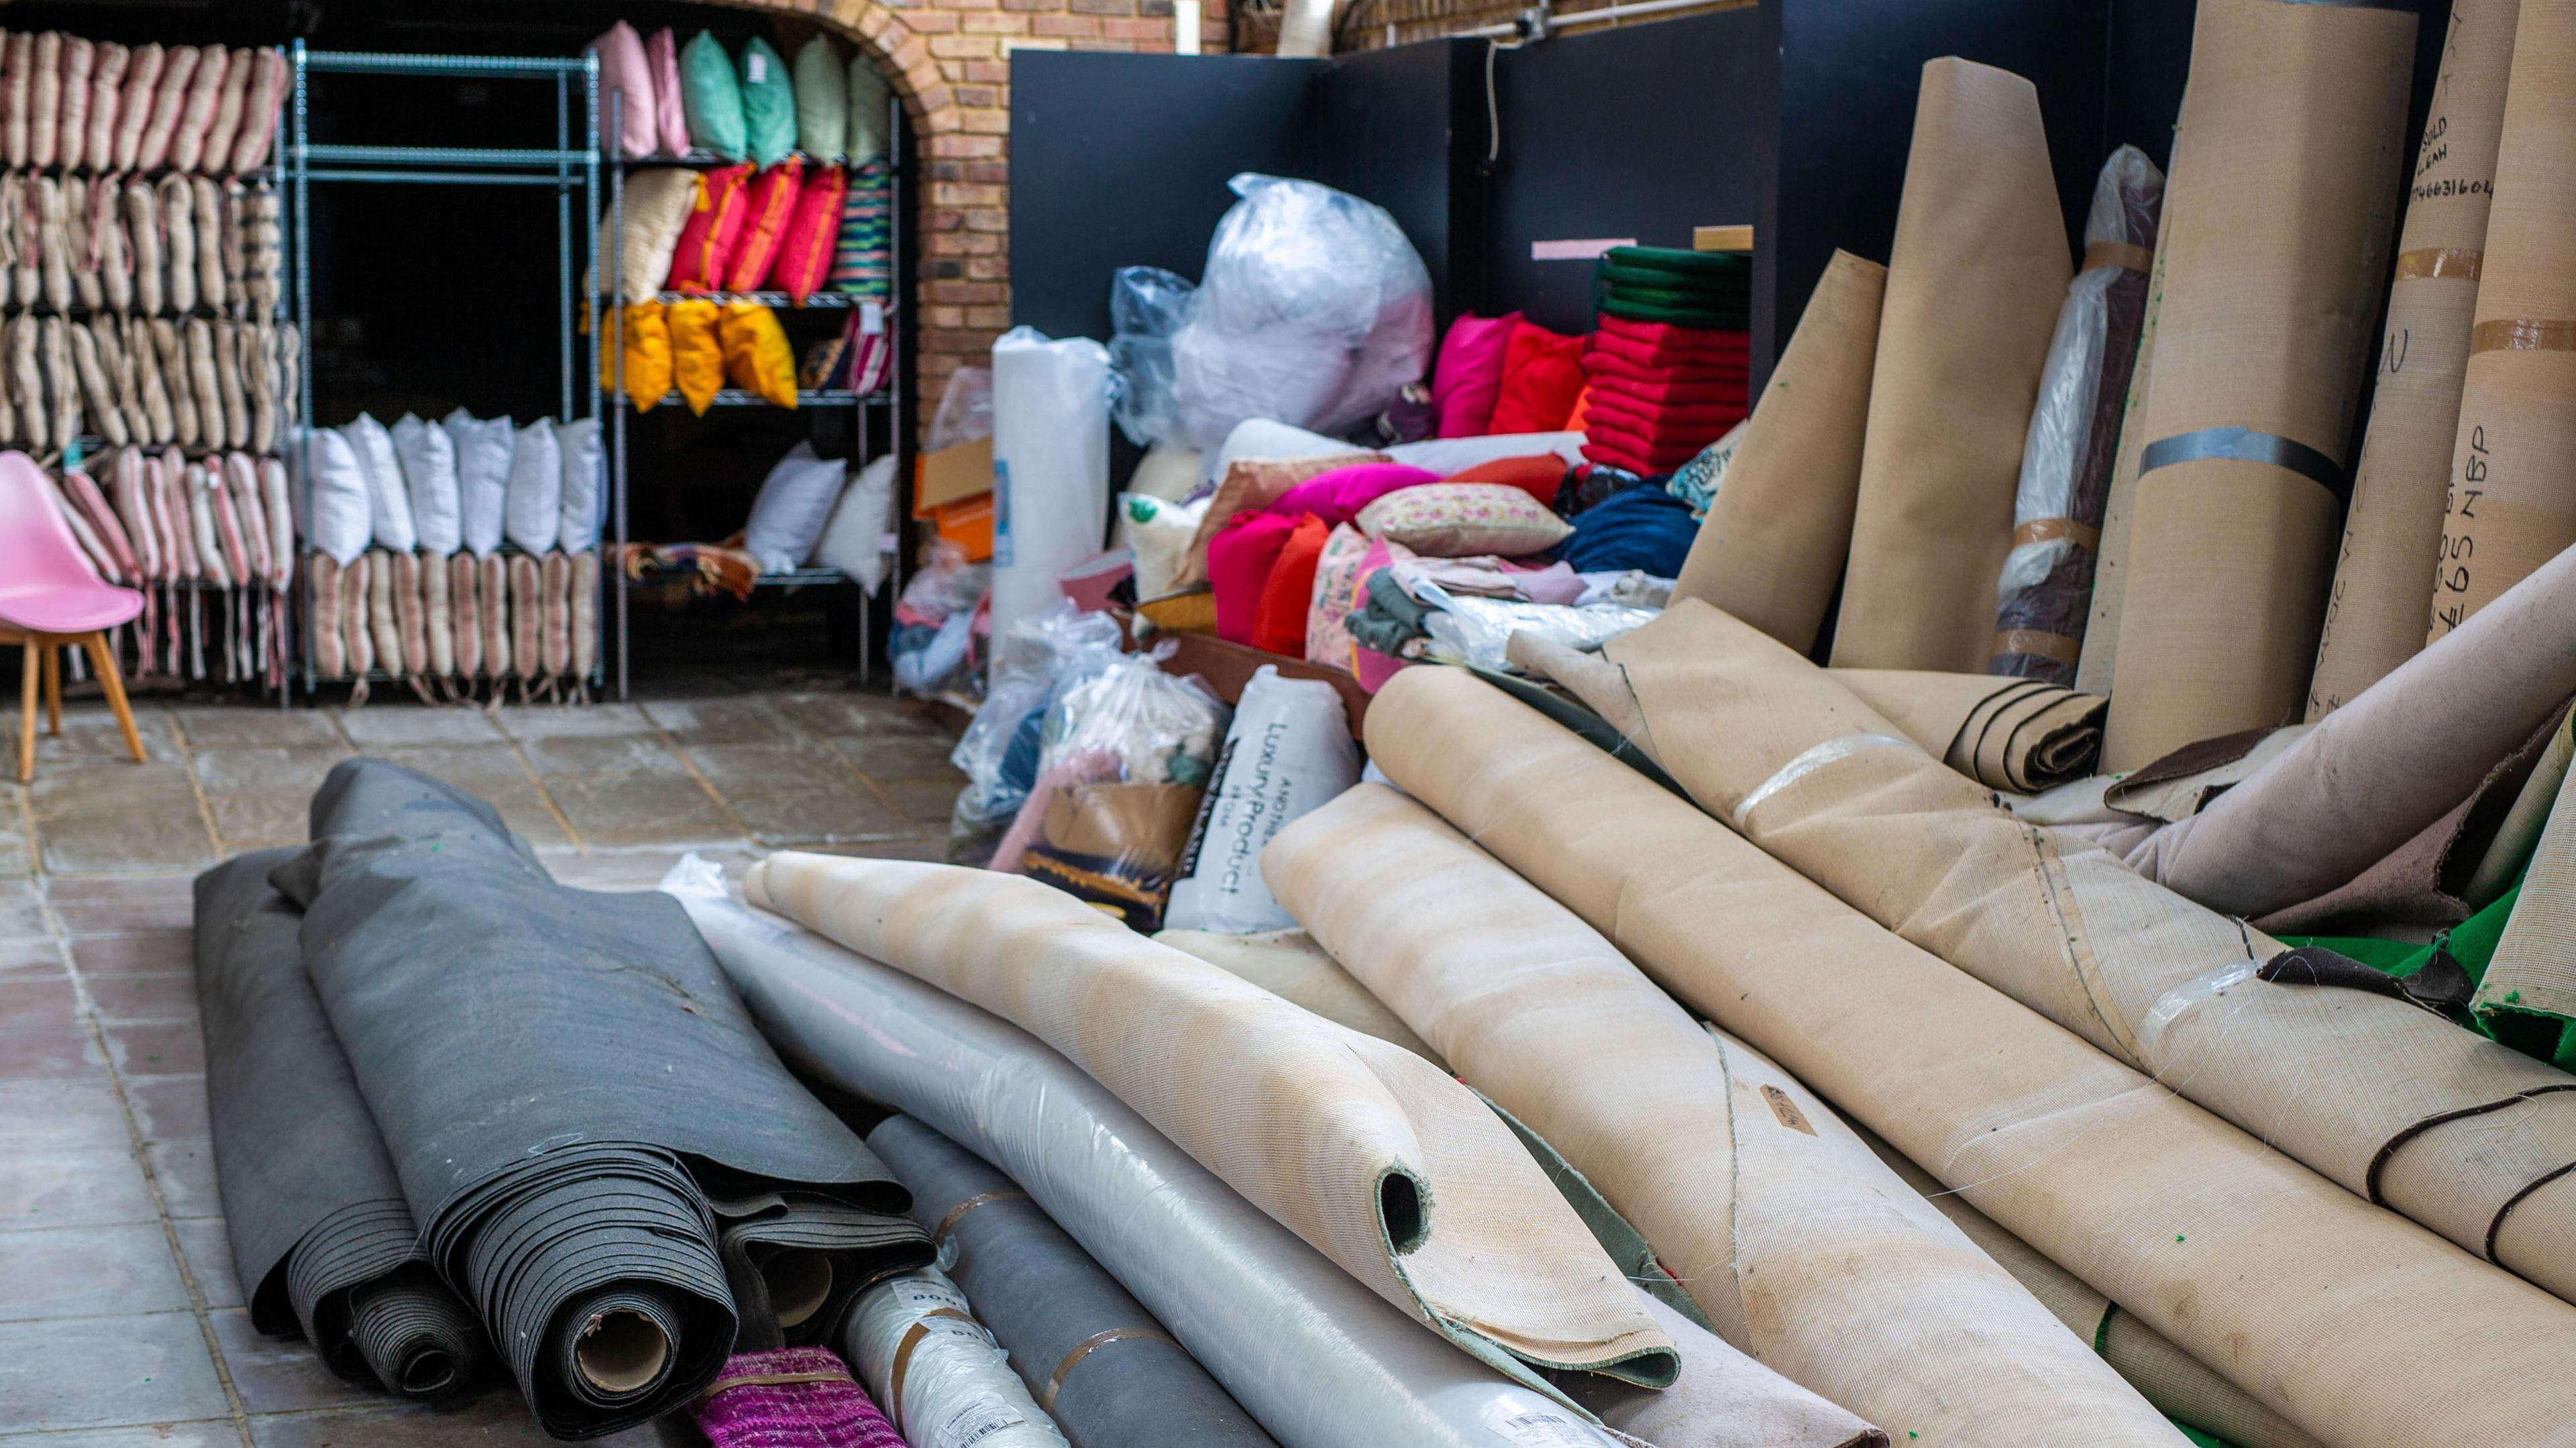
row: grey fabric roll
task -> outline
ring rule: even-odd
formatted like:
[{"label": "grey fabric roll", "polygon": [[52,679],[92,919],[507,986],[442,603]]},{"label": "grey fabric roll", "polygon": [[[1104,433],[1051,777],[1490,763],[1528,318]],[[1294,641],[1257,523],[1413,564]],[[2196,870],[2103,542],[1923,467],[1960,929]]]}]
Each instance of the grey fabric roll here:
[{"label": "grey fabric roll", "polygon": [[978,1317],[994,1333],[1037,1402],[1079,1448],[1276,1448],[1274,1441],[1131,1295],[1006,1176],[912,1117],[894,1116],[879,1124],[866,1139],[913,1193],[913,1217],[932,1234],[941,1266],[975,1304]]},{"label": "grey fabric roll", "polygon": [[239,856],[200,875],[195,883],[195,955],[217,1176],[238,1279],[246,1287],[253,1325],[274,1336],[304,1334],[335,1374],[406,1396],[432,1396],[467,1384],[488,1354],[480,1331],[457,1298],[428,1269],[419,1232],[342,1051],[309,984],[297,950],[298,915],[266,878],[293,850]]},{"label": "grey fabric roll", "polygon": [[313,846],[276,866],[270,878],[306,911],[299,939],[308,971],[439,1275],[458,1287],[502,1349],[539,1424],[558,1438],[604,1435],[677,1407],[713,1381],[734,1346],[740,1319],[720,1254],[719,1235],[768,1211],[763,1194],[826,1197],[846,1213],[874,1215],[879,1241],[853,1250],[876,1270],[903,1270],[929,1260],[927,1236],[902,1215],[909,1197],[857,1137],[785,1072],[680,909],[660,894],[612,895],[560,887],[484,802],[382,760],[337,765],[312,803]]}]

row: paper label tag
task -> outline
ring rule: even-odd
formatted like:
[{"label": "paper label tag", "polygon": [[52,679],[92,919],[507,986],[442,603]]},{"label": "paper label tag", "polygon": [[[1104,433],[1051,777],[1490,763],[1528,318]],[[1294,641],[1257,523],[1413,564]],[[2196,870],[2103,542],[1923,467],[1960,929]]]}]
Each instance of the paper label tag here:
[{"label": "paper label tag", "polygon": [[755,51],[744,57],[745,79],[748,84],[758,85],[766,83],[766,56]]},{"label": "paper label tag", "polygon": [[863,335],[881,335],[886,331],[884,306],[881,301],[870,300],[862,302],[860,309],[860,330]]},{"label": "paper label tag", "polygon": [[993,464],[992,500],[994,512],[991,562],[995,568],[1009,567],[1013,561],[1013,551],[1010,527],[1010,481],[1007,461],[997,456]]},{"label": "paper label tag", "polygon": [[1813,1136],[1818,1135],[1799,1106],[1785,1091],[1774,1085],[1765,1084],[1760,1087],[1761,1094],[1782,1126]]},{"label": "paper label tag", "polygon": [[979,1394],[934,1424],[922,1438],[924,1448],[969,1448],[1011,1428],[1026,1425],[1029,1421],[1024,1414],[999,1397]]}]

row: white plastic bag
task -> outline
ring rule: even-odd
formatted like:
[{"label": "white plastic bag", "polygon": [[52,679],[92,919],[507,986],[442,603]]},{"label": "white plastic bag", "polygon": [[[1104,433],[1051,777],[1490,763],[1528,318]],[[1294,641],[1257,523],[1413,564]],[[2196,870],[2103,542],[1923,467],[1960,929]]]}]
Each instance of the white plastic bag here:
[{"label": "white plastic bag", "polygon": [[345,568],[365,551],[372,537],[372,495],[365,468],[343,434],[336,429],[309,430],[288,448],[287,457],[301,474],[292,495],[306,516],[301,520],[310,544]]},{"label": "white plastic bag", "polygon": [[514,430],[508,418],[477,419],[460,406],[441,420],[452,441],[459,486],[462,546],[479,557],[489,557],[500,545],[504,532],[507,486],[515,450]]},{"label": "white plastic bag", "polygon": [[902,589],[888,639],[897,692],[929,697],[949,692],[968,693],[973,689],[973,624],[989,585],[989,566],[967,562],[963,549],[944,541],[933,541],[927,562]]},{"label": "white plastic bag", "polygon": [[1102,550],[1108,508],[1108,354],[1099,342],[1079,338],[1056,341],[1023,326],[1006,333],[993,347],[994,504],[992,622],[996,637],[1062,596],[1058,581],[1065,570]]},{"label": "white plastic bag", "polygon": [[1275,901],[1258,868],[1261,849],[1285,825],[1356,784],[1360,767],[1340,693],[1324,681],[1281,678],[1274,666],[1263,665],[1246,685],[1237,704],[1212,786],[1172,892],[1164,927],[1240,934],[1296,927],[1297,921]]},{"label": "white plastic bag", "polygon": [[1172,338],[1185,316],[1195,285],[1177,274],[1157,267],[1129,266],[1114,272],[1110,303],[1114,334],[1108,348],[1118,384],[1114,415],[1121,430],[1138,447],[1185,445],[1186,431],[1175,389]]},{"label": "white plastic bag", "polygon": [[412,552],[418,543],[404,478],[388,431],[365,412],[339,430],[359,464],[367,484],[373,540],[377,546],[396,552]]}]

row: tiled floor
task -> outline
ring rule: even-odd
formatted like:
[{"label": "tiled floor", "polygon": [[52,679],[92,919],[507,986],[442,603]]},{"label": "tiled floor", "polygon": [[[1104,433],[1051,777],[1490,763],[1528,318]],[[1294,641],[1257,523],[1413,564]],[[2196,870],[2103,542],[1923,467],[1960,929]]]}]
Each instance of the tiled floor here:
[{"label": "tiled floor", "polygon": [[[755,693],[680,702],[482,711],[388,704],[286,713],[250,707],[146,707],[140,714],[150,760],[128,761],[112,721],[97,705],[68,710],[62,737],[41,740],[34,785],[0,784],[0,1448],[401,1448],[405,1445],[545,1443],[506,1381],[445,1410],[403,1409],[324,1372],[302,1342],[265,1339],[250,1329],[226,1245],[210,1155],[189,936],[191,874],[229,852],[303,840],[305,802],[333,761],[362,752],[396,760],[472,789],[496,805],[567,883],[604,888],[649,888],[684,848],[730,860],[776,845],[936,859],[956,785],[943,732],[906,708],[866,693]],[[692,1437],[667,1426],[604,1440],[626,1445]],[[1,713],[0,763],[14,763],[15,716]]]}]

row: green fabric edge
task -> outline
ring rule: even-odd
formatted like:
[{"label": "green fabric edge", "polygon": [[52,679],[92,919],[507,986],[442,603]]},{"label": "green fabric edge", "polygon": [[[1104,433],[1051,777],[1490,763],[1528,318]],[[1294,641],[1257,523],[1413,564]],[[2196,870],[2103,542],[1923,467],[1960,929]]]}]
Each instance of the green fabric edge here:
[{"label": "green fabric edge", "polygon": [[1521,1141],[1589,1230],[1631,1282],[1700,1327],[1715,1332],[1714,1324],[1656,1257],[1648,1241],[1599,1192],[1580,1171],[1562,1157],[1547,1141],[1493,1100],[1479,1091],[1478,1095]]},{"label": "green fabric edge", "polygon": [[[2293,948],[2313,946],[2329,949],[2399,978],[2411,976],[2428,964],[2436,950],[2445,950],[2466,969],[2474,991],[2482,982],[2519,897],[2523,882],[2519,877],[2497,899],[2424,945],[2365,937],[2284,935],[2277,938]],[[2522,1053],[2569,1070],[2576,1070],[2576,1020],[2556,1013],[2523,1008],[2509,1001],[2484,1003],[2466,1011],[2445,1013],[2454,1021]]]}]

